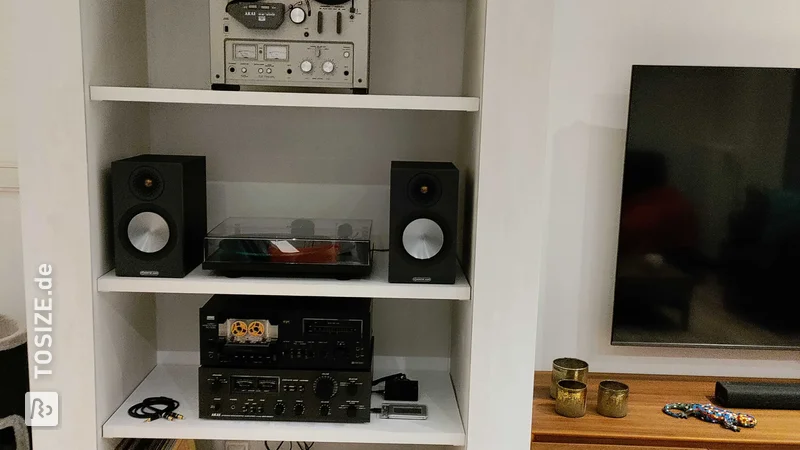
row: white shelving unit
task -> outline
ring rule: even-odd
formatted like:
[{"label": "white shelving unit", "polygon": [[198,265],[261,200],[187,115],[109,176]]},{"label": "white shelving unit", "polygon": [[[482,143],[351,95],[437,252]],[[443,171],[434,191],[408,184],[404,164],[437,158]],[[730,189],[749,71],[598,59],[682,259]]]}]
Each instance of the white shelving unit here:
[{"label": "white shelving unit", "polygon": [[471,294],[471,288],[462,271],[458,272],[456,283],[452,285],[402,284],[388,283],[388,256],[384,254],[375,254],[373,272],[369,278],[348,280],[300,278],[252,277],[230,278],[214,274],[199,267],[183,278],[161,278],[153,279],[129,277],[117,277],[112,270],[98,279],[98,291],[103,292],[125,292],[187,294],[220,294],[339,297],[414,299],[459,300],[469,301]]},{"label": "white shelving unit", "polygon": [[[380,444],[443,445],[473,450],[529,448],[534,355],[546,204],[548,99],[554,1],[506,0],[372,0],[369,95],[210,91],[208,1],[44,0],[38,7],[48,13],[32,15],[24,2],[10,3],[12,31],[37,30],[23,45],[11,45],[15,67],[43,68],[40,54],[29,48],[48,48],[47,70],[28,70],[11,99],[18,147],[29,342],[42,342],[32,314],[42,295],[53,295],[52,349],[29,346],[33,365],[36,351],[53,351],[48,374],[31,379],[31,391],[57,391],[60,395],[60,427],[34,430],[35,450],[113,450],[121,437],[180,437],[196,439],[280,439],[325,442],[357,442],[381,450]],[[379,261],[371,278],[360,280],[221,279],[198,269],[182,280],[130,279],[115,277],[109,177],[112,161],[141,154],[203,154],[207,161],[209,226],[235,216],[368,218],[374,221],[373,236],[389,236],[389,167],[394,160],[454,161],[460,172],[457,248],[464,271],[453,286],[392,285],[386,282],[386,264]],[[202,293],[350,296],[372,297],[376,357],[399,361],[394,368],[420,377],[421,401],[430,407],[429,421],[374,421],[362,426],[198,420],[196,366],[173,367],[170,355],[194,355],[199,349],[196,321]],[[143,424],[124,415],[131,402],[147,395],[172,395],[182,402],[187,421]],[[51,267],[52,290],[38,289],[42,267]],[[450,368],[441,372],[412,374],[410,359],[421,361],[422,369]]]},{"label": "white shelving unit", "polygon": [[456,111],[473,112],[479,111],[480,99],[473,97],[420,96],[400,95],[354,95],[264,92],[243,91],[239,92],[202,90],[196,89],[169,89],[129,87],[92,86],[90,90],[91,100],[97,101],[139,102],[150,103],[224,105],[320,108],[394,110]]},{"label": "white shelving unit", "polygon": [[[206,420],[198,419],[198,371],[196,366],[160,365],[154,369],[103,426],[103,437],[108,438],[199,439],[217,440],[286,441],[312,441],[316,442],[417,444],[457,446],[465,444],[465,435],[458,407],[448,372],[407,372],[410,377],[419,380],[421,388],[420,402],[427,405],[429,418],[423,421],[405,420],[381,420],[377,414],[372,414],[371,421],[365,424],[341,424],[286,422],[230,421]],[[185,420],[170,422],[163,420],[148,423],[129,417],[126,410],[146,397],[165,395],[180,402],[179,412],[185,416]],[[373,406],[378,408],[382,400],[375,396]]]}]

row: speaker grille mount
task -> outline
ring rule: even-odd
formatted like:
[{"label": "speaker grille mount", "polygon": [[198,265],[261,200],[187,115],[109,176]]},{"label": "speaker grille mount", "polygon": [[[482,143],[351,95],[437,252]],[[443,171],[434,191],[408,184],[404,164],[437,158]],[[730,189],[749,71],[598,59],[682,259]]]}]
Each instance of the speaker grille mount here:
[{"label": "speaker grille mount", "polygon": [[133,217],[128,224],[127,231],[127,236],[131,245],[142,253],[153,254],[163,250],[168,244],[170,237],[169,225],[161,215],[153,212],[142,212]]},{"label": "speaker grille mount", "polygon": [[414,258],[420,260],[428,260],[438,255],[441,251],[444,245],[444,233],[441,227],[435,221],[425,218],[421,218],[413,221],[404,228],[402,239],[404,248],[407,253]]}]

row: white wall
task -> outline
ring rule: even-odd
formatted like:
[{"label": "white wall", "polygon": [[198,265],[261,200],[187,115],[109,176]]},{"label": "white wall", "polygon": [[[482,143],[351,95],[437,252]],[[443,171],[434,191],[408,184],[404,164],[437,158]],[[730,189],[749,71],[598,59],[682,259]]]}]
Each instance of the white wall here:
[{"label": "white wall", "polygon": [[[17,193],[0,191],[0,314],[10,316],[19,323],[24,325],[26,321],[24,284],[23,283],[22,250],[22,241],[20,219],[20,209],[19,197]],[[16,169],[11,169],[13,173],[16,174]],[[0,169],[1,173],[7,169]]]},{"label": "white wall", "polygon": [[[16,165],[17,161],[16,148],[13,132],[16,125],[15,112],[10,99],[16,86],[13,79],[13,72],[10,67],[13,30],[9,27],[0,27],[0,67],[0,83],[0,314],[10,316],[23,325],[25,321],[25,307],[22,268],[21,230],[18,192],[13,191],[18,185]],[[0,17],[9,17],[11,13],[10,2],[0,2]]]},{"label": "white wall", "polygon": [[754,1],[750,0],[558,0],[555,11],[553,59],[551,68],[548,146],[550,153],[550,211],[544,295],[541,301],[537,345],[537,370],[548,370],[553,358],[569,355],[587,359],[593,371],[754,376],[796,376],[800,370],[799,352],[681,349],[626,348],[610,346],[613,287],[624,143],[631,64],[720,65],[782,67],[800,67],[800,29],[797,25],[800,14],[800,2],[793,0]]}]

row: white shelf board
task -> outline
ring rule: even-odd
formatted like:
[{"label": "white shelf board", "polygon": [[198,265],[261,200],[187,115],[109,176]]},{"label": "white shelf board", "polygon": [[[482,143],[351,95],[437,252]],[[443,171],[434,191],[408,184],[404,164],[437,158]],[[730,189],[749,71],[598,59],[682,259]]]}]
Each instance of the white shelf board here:
[{"label": "white shelf board", "polygon": [[218,294],[340,297],[454,300],[469,300],[471,296],[471,287],[459,267],[456,283],[449,285],[388,283],[388,254],[377,252],[374,256],[372,275],[363,279],[342,280],[319,278],[246,277],[232,278],[214,274],[199,267],[183,278],[118,277],[113,270],[98,279],[98,291],[103,292],[179,293],[188,294]]},{"label": "white shelf board", "polygon": [[[291,441],[306,441],[340,443],[371,443],[437,445],[462,446],[466,440],[450,377],[448,372],[406,372],[410,378],[419,380],[420,390],[419,402],[427,405],[429,418],[425,420],[383,420],[373,413],[369,424],[341,424],[286,422],[230,421],[199,419],[198,404],[198,366],[178,365],[158,365],[146,378],[103,426],[103,438],[189,439],[210,440]],[[185,416],[184,420],[171,422],[163,420],[148,423],[129,417],[126,411],[134,404],[152,396],[167,396],[180,402],[181,406],[177,411]],[[378,407],[382,401],[376,394],[372,400],[372,407]]]},{"label": "white shelf board", "polygon": [[201,104],[291,107],[341,108],[352,109],[428,110],[433,111],[457,111],[474,112],[479,110],[480,100],[474,97],[416,96],[328,94],[271,92],[197,90],[132,87],[90,86],[91,101],[113,101],[181,104]]}]

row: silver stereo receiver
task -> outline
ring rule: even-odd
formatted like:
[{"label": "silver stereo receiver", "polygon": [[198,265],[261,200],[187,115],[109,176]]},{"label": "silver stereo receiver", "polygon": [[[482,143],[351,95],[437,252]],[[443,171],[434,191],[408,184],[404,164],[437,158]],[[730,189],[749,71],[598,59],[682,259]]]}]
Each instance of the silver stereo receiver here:
[{"label": "silver stereo receiver", "polygon": [[284,2],[272,0],[210,0],[211,81],[213,89],[237,90],[241,86],[272,87],[280,88],[345,89],[360,93],[368,91],[369,67],[370,0],[305,0]]}]

